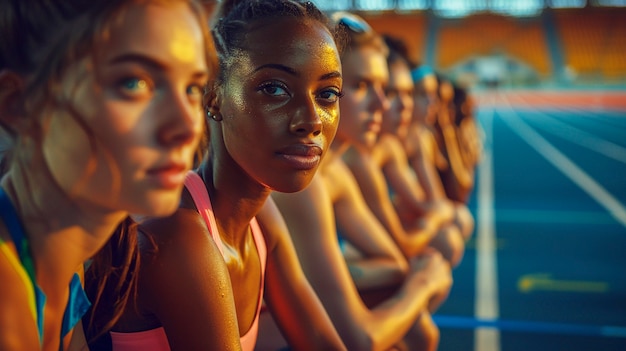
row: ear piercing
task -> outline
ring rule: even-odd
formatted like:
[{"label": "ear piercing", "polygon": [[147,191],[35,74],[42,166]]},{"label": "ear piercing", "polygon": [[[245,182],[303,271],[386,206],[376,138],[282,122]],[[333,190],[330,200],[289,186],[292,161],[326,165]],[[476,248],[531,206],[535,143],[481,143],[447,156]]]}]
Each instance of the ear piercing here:
[{"label": "ear piercing", "polygon": [[215,121],[221,121],[222,119],[220,115],[219,114],[215,114],[213,113],[209,110],[207,110],[207,116]]}]

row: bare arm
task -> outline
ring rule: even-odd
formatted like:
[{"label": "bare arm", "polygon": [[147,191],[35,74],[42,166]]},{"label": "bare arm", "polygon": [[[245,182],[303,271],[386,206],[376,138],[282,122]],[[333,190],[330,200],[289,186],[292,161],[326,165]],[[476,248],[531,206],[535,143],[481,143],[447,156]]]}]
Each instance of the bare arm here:
[{"label": "bare arm", "polygon": [[479,128],[473,116],[468,116],[462,120],[459,129],[459,143],[463,152],[464,160],[468,168],[474,168],[480,161],[483,147]]},{"label": "bare arm", "polygon": [[265,285],[265,300],[274,318],[291,346],[296,350],[342,350],[346,349],[319,299],[310,285],[303,272],[294,248],[286,225],[281,214],[270,197],[257,217],[267,242],[268,250]]},{"label": "bare arm", "polygon": [[471,188],[473,185],[473,173],[468,169],[463,161],[458,141],[456,128],[451,121],[449,111],[446,109],[442,109],[439,114],[439,126],[443,138],[445,149],[443,150],[447,157],[451,171],[460,187],[465,188]]},{"label": "bare arm", "polygon": [[437,200],[446,199],[446,196],[441,179],[436,169],[435,152],[437,152],[437,144],[431,132],[426,128],[420,128],[413,137],[418,139],[418,145],[413,156],[408,160],[410,166],[417,176],[418,181],[424,190],[429,200]]},{"label": "bare arm", "polygon": [[229,274],[222,255],[208,232],[203,220],[195,210],[187,209],[179,209],[173,216],[155,220],[142,224],[142,230],[146,229],[152,234],[157,251],[142,247],[142,254],[153,252],[141,262],[139,296],[149,311],[153,313],[165,330],[171,350],[209,350],[213,349],[226,350],[241,350],[237,318]]},{"label": "bare arm", "polygon": [[[289,227],[297,252],[306,275],[323,303],[348,349],[353,350],[386,350],[402,339],[426,305],[431,294],[449,279],[449,269],[441,258],[426,258],[431,268],[418,273],[413,272],[387,304],[370,310],[363,304],[338,245],[332,201],[318,174],[309,187],[303,191],[292,194],[277,194],[273,196],[282,212]],[[353,218],[354,223],[362,220],[359,218]]]},{"label": "bare arm", "polygon": [[[441,216],[437,213],[428,214],[429,219],[421,221],[425,224],[419,227],[411,228],[410,232],[404,228],[389,195],[387,184],[381,169],[375,163],[371,158],[366,155],[362,155],[352,149],[350,154],[347,158],[351,173],[357,181],[359,187],[354,191],[361,192],[366,203],[402,251],[405,256],[409,258],[418,255],[424,251],[437,233],[443,221],[447,219]],[[353,198],[358,195],[352,194]],[[349,186],[345,187],[350,190]]]},{"label": "bare arm", "polygon": [[410,211],[418,214],[422,214],[427,211],[427,201],[429,200],[426,193],[421,184],[411,173],[406,154],[399,140],[395,136],[386,134],[382,136],[373,151],[372,160],[378,168],[382,169],[386,185],[393,190],[395,196],[400,197],[400,201],[406,206],[410,207]]},{"label": "bare arm", "polygon": [[355,179],[343,162],[339,161],[334,164],[334,171],[327,175],[327,184],[332,183],[335,190],[335,197],[332,201],[334,207],[336,222],[342,231],[343,238],[356,249],[361,255],[359,259],[347,258],[349,270],[359,291],[395,287],[405,279],[408,268],[408,264],[402,252],[367,205],[359,190]]}]

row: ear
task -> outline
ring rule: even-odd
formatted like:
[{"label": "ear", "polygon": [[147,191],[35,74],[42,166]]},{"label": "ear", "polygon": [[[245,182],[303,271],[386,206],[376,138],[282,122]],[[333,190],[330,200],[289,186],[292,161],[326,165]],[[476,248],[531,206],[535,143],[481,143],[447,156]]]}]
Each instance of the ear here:
[{"label": "ear", "polygon": [[0,71],[0,124],[11,131],[15,128],[18,121],[22,120],[25,115],[24,102],[24,79],[21,75],[9,70],[4,69]]},{"label": "ear", "polygon": [[223,89],[215,83],[213,88],[207,96],[206,105],[206,109],[213,114],[218,114],[220,111]]}]

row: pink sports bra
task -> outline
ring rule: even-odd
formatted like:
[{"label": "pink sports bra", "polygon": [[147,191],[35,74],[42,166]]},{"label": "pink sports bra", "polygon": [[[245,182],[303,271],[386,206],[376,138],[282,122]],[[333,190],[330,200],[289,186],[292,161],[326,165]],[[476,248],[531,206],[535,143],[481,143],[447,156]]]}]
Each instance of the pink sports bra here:
[{"label": "pink sports bra", "polygon": [[[113,351],[170,351],[168,340],[163,327],[159,327],[151,330],[138,332],[128,333],[110,332],[112,340]],[[191,171],[187,174],[185,185],[189,191],[198,210],[208,227],[212,237],[223,256],[223,245],[218,231],[209,196],[204,183],[197,173]],[[264,238],[256,218],[253,218],[250,223],[253,236],[261,263],[261,281],[256,316],[249,330],[240,339],[243,351],[253,351],[257,340],[259,317],[262,303],[264,282],[264,277],[267,255],[267,250]]]}]

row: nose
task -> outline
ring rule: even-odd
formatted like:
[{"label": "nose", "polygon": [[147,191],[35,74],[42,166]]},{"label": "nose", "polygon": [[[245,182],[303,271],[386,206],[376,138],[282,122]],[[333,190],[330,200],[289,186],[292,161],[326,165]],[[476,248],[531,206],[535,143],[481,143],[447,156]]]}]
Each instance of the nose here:
[{"label": "nose", "polygon": [[371,107],[373,111],[383,111],[381,112],[387,111],[390,107],[390,102],[387,98],[383,88],[378,86],[376,86],[373,90],[373,95]]},{"label": "nose", "polygon": [[402,110],[412,109],[413,107],[413,103],[412,94],[402,94],[399,96],[399,100],[400,108]]},{"label": "nose", "polygon": [[188,96],[184,92],[180,93],[172,92],[168,98],[164,99],[162,104],[158,108],[162,110],[156,113],[163,113],[162,123],[158,132],[158,140],[160,144],[171,147],[183,145],[191,143],[198,139],[203,130],[202,117],[202,109],[198,106],[190,101]]},{"label": "nose", "polygon": [[296,112],[290,122],[289,130],[293,133],[302,136],[306,136],[311,135],[316,136],[320,134],[322,130],[322,121],[316,104],[313,97],[306,100],[300,108]]}]

